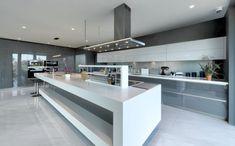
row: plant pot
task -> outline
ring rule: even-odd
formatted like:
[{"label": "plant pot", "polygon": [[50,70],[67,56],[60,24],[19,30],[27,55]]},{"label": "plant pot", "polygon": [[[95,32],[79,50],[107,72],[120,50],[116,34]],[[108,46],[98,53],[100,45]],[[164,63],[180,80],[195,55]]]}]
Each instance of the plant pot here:
[{"label": "plant pot", "polygon": [[209,75],[206,75],[206,79],[209,81],[213,80],[212,79],[212,75],[211,74],[207,74]]}]

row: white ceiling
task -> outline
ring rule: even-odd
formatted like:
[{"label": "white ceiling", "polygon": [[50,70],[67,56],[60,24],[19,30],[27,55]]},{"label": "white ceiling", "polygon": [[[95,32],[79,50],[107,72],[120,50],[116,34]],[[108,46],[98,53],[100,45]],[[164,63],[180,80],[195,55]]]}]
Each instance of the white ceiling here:
[{"label": "white ceiling", "polygon": [[[50,44],[62,46],[78,47],[85,44],[84,29],[84,20],[87,19],[87,37],[88,41],[87,45],[89,45],[113,40],[114,31],[113,22],[113,9],[124,2],[131,7],[132,11],[131,17],[131,25],[132,37],[140,36],[156,32],[167,30],[201,22],[218,18],[223,17],[226,11],[229,1],[230,0],[0,0],[0,38],[19,39],[19,38],[24,41],[35,42],[47,44],[49,42]],[[215,12],[216,8],[223,5],[224,9],[223,13],[217,14]],[[195,9],[189,9],[189,5],[193,4],[195,5]],[[54,37],[60,37],[58,41],[53,40]],[[76,29],[75,31],[70,30],[72,27]],[[22,29],[22,26],[26,26],[26,29]],[[98,31],[100,26],[100,38]]]}]

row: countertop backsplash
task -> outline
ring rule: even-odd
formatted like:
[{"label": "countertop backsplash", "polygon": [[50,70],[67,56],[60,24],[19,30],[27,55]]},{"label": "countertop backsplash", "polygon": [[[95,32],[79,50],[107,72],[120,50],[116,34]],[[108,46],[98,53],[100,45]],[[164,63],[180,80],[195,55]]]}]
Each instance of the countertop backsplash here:
[{"label": "countertop backsplash", "polygon": [[206,64],[210,61],[175,61],[173,62],[138,62],[120,63],[115,63],[118,64],[122,64],[129,65],[129,72],[134,74],[137,73],[137,74],[140,73],[141,68],[144,68],[149,69],[149,74],[160,74],[161,68],[161,66],[168,66],[169,68],[170,69],[166,72],[169,74],[171,73],[169,72],[183,72],[184,74],[187,72],[197,72],[198,77],[201,70],[199,63],[200,64]]}]

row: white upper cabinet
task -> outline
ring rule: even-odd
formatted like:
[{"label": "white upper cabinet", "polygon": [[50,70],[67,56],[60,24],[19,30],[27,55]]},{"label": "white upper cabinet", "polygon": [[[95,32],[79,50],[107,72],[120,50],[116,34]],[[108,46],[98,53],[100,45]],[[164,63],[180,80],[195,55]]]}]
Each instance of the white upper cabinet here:
[{"label": "white upper cabinet", "polygon": [[161,61],[177,61],[198,60],[221,60],[226,59],[226,37],[220,37],[218,38],[207,39],[201,40],[193,41],[178,43],[164,45],[158,46],[154,46],[127,50],[111,52],[103,53],[98,53],[97,56],[97,62],[101,63],[104,62],[140,62]]},{"label": "white upper cabinet", "polygon": [[166,45],[162,45],[164,46],[157,46],[147,47],[143,48],[126,50],[120,51],[111,52],[103,53],[98,53],[97,56],[97,62],[101,63],[104,62],[138,62],[157,61],[166,61],[167,56],[166,55]]},{"label": "white upper cabinet", "polygon": [[202,40],[192,41],[179,43],[171,44],[167,45],[167,61],[176,61],[195,60],[220,60],[226,59],[226,37],[220,37],[218,38],[206,39]]}]

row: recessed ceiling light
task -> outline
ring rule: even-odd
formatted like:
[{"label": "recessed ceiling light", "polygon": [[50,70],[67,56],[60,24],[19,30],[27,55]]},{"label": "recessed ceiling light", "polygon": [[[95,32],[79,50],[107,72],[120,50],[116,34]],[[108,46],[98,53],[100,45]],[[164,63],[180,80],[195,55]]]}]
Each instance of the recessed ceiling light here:
[{"label": "recessed ceiling light", "polygon": [[27,27],[26,26],[22,26],[22,29],[26,29]]},{"label": "recessed ceiling light", "polygon": [[190,10],[191,9],[195,8],[195,5],[191,4],[193,5],[189,5]]},{"label": "recessed ceiling light", "polygon": [[72,31],[76,30],[74,29],[76,28],[71,28]]}]

